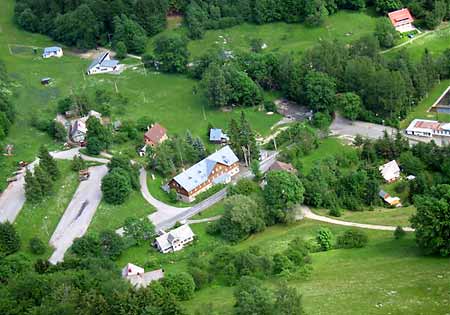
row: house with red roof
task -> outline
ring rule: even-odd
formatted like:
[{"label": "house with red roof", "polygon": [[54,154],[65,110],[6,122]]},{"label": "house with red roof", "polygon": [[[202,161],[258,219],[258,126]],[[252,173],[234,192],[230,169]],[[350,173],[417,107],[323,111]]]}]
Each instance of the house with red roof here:
[{"label": "house with red roof", "polygon": [[144,140],[145,144],[154,147],[160,144],[166,140],[168,139],[167,132],[167,131],[164,127],[157,123],[156,123],[150,126],[147,131],[144,135]]},{"label": "house with red roof", "polygon": [[404,8],[399,10],[388,13],[388,16],[392,24],[395,28],[398,31],[402,33],[408,32],[416,30],[416,29],[412,23],[414,22],[414,19],[411,14],[408,8]]}]

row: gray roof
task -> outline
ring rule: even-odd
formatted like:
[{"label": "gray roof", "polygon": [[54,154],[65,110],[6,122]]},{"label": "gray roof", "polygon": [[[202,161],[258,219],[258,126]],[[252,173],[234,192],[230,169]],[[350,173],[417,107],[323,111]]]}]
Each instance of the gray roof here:
[{"label": "gray roof", "polygon": [[[109,51],[101,54],[92,62],[88,68],[88,70],[89,70],[97,66],[98,65],[103,65],[105,62],[110,61],[114,61],[112,60],[105,60],[109,55]],[[117,63],[119,62],[117,61],[116,61]]]},{"label": "gray roof", "polygon": [[119,61],[115,60],[104,60],[101,64],[101,66],[106,67],[114,67],[118,65],[119,63]]},{"label": "gray roof", "polygon": [[44,48],[44,54],[47,53],[57,52],[62,49],[59,47],[53,46],[55,47],[48,47]]},{"label": "gray roof", "polygon": [[210,136],[209,140],[212,141],[220,141],[223,139],[224,139],[228,140],[228,136],[224,133],[223,134],[222,129],[215,128],[211,128],[213,129],[210,129]]},{"label": "gray roof", "polygon": [[164,250],[168,249],[172,246],[171,242],[175,239],[177,238],[183,241],[184,240],[188,239],[195,236],[195,235],[191,229],[188,224],[186,224],[172,230],[168,233],[164,233],[164,234],[156,238],[155,242],[156,241],[161,249]]},{"label": "gray roof", "polygon": [[182,173],[173,178],[182,187],[189,192],[208,180],[208,178],[217,163],[219,163],[228,166],[240,161],[228,145],[218,151],[212,154],[203,160],[194,165]]}]

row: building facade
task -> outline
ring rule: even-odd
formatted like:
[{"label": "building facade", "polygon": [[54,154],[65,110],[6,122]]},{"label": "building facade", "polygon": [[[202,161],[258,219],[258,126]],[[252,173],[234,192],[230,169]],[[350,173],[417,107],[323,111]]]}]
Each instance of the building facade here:
[{"label": "building facade", "polygon": [[185,246],[194,241],[195,235],[189,226],[186,224],[174,229],[167,233],[165,232],[160,236],[155,239],[154,245],[160,252],[165,253],[174,252],[182,250]]},{"label": "building facade", "polygon": [[63,51],[61,47],[47,47],[43,49],[45,50],[44,51],[42,57],[45,58],[57,57],[59,58],[63,56]]},{"label": "building facade", "polygon": [[102,73],[109,73],[114,72],[119,70],[119,61],[111,59],[110,54],[110,52],[106,52],[104,53],[103,53],[94,60],[88,68],[86,73],[89,75],[97,74]]},{"label": "building facade", "polygon": [[233,176],[239,173],[239,160],[229,146],[226,146],[191,167],[182,173],[173,178],[169,183],[169,187],[177,192],[178,198],[186,202],[190,202],[194,201],[197,195],[207,190],[217,184],[230,182]]}]

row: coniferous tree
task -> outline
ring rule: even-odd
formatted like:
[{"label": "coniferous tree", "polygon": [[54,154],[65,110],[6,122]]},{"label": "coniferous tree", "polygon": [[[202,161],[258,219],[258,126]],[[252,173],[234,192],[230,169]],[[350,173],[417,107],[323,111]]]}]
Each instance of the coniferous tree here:
[{"label": "coniferous tree", "polygon": [[33,203],[37,203],[41,201],[43,197],[43,195],[40,184],[39,183],[31,172],[31,171],[27,170],[26,172],[25,179],[25,192],[26,200],[27,200]]},{"label": "coniferous tree", "polygon": [[34,177],[37,182],[40,186],[43,197],[48,196],[53,190],[53,183],[51,178],[49,175],[41,165],[35,167],[34,172]]},{"label": "coniferous tree", "polygon": [[46,146],[41,146],[39,151],[39,155],[38,156],[40,160],[39,163],[40,165],[43,169],[44,173],[48,174],[52,180],[56,180],[59,177],[60,173],[56,162],[50,154]]},{"label": "coniferous tree", "polygon": [[4,223],[0,223],[0,259],[2,256],[6,256],[18,251],[20,248],[20,239],[13,225],[9,221]]},{"label": "coniferous tree", "polygon": [[196,137],[194,140],[194,141],[193,145],[198,154],[200,159],[204,159],[207,155],[207,152],[205,147],[200,137]]}]

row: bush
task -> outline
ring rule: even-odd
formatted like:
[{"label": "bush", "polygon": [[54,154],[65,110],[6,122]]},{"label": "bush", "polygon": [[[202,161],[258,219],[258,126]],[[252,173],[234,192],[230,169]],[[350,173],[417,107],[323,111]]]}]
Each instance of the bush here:
[{"label": "bush", "polygon": [[400,239],[404,237],[406,233],[401,226],[397,226],[394,232],[394,238],[396,239]]},{"label": "bush", "polygon": [[29,244],[29,248],[32,253],[37,255],[41,255],[45,253],[46,249],[46,246],[42,240],[37,237],[34,237],[30,239]]},{"label": "bush", "polygon": [[132,189],[129,176],[126,171],[120,168],[117,168],[112,170],[109,174],[105,176],[102,180],[101,190],[102,190],[104,199],[107,203],[116,205],[123,204],[127,199],[131,193]]},{"label": "bush", "polygon": [[333,208],[329,210],[329,215],[336,217],[340,217],[342,215],[340,209],[336,207]]},{"label": "bush", "polygon": [[359,230],[349,230],[338,236],[337,241],[337,247],[340,248],[344,248],[348,249],[353,248],[361,248],[365,246],[368,242],[368,238],[367,234],[363,231]]},{"label": "bush", "polygon": [[265,101],[264,103],[264,107],[267,112],[272,112],[276,113],[277,112],[277,108],[275,103],[272,101]]},{"label": "bush", "polygon": [[168,192],[169,199],[172,201],[170,202],[176,203],[178,201],[178,197],[177,193],[175,189],[170,189],[169,194]]},{"label": "bush", "polygon": [[16,252],[20,249],[20,239],[13,225],[8,222],[0,223],[0,257],[9,255]]},{"label": "bush", "polygon": [[332,247],[332,243],[333,235],[331,231],[327,228],[320,228],[317,233],[316,240],[319,245],[321,250],[323,251],[327,251],[331,249]]},{"label": "bush", "polygon": [[176,274],[171,274],[162,279],[161,284],[167,289],[176,297],[180,299],[185,301],[191,299],[193,296],[195,288],[195,283],[191,275],[187,273],[180,273]]}]

